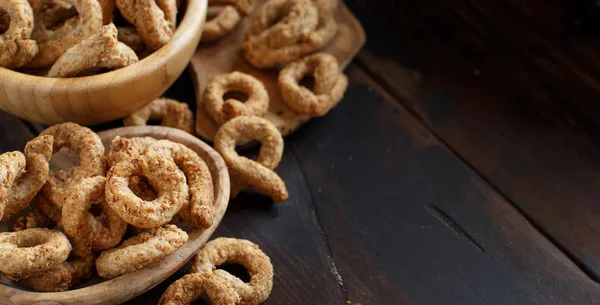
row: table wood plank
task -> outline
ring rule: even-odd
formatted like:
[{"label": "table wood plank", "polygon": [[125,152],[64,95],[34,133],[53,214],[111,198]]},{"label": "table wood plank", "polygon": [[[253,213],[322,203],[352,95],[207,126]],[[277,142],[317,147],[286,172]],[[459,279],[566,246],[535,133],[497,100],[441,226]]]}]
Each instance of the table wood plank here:
[{"label": "table wood plank", "polygon": [[[600,153],[594,119],[600,106],[593,78],[586,78],[587,83],[576,83],[583,78],[578,64],[572,63],[558,48],[530,50],[529,56],[523,56],[529,39],[536,31],[526,28],[525,22],[506,26],[515,18],[501,21],[502,9],[495,18],[490,10],[485,13],[474,4],[449,0],[436,2],[433,9],[429,9],[430,1],[406,1],[383,4],[375,2],[354,2],[352,6],[370,32],[392,27],[397,28],[392,37],[378,38],[371,35],[365,51],[359,56],[361,65],[379,78],[389,90],[439,137],[524,213],[531,222],[554,242],[593,279],[600,279],[600,225],[597,220],[600,216],[596,198],[600,183]],[[394,17],[385,13],[391,10],[397,13]],[[368,16],[380,16],[379,21]],[[536,41],[546,41],[539,35]],[[491,1],[480,1],[491,5]],[[552,45],[545,42],[541,46]]]},{"label": "table wood plank", "polygon": [[600,301],[600,295],[596,285],[501,196],[463,163],[408,113],[375,85],[356,67],[351,67],[348,72],[354,83],[349,89],[343,102],[326,117],[310,123],[288,139],[308,180],[317,214],[327,235],[336,265],[351,303],[363,304],[594,304]]}]

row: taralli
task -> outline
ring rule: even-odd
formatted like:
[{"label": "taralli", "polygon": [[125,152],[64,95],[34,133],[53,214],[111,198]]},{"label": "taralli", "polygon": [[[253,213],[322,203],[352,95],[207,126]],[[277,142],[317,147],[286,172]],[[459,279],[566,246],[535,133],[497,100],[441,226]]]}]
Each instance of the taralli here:
[{"label": "taralli", "polygon": [[158,98],[146,106],[133,113],[124,120],[124,126],[143,126],[147,124],[148,120],[162,120],[161,126],[165,126],[180,129],[193,134],[194,124],[193,115],[187,104],[166,98]]},{"label": "taralli", "polygon": [[65,191],[71,186],[84,178],[99,176],[104,176],[106,171],[106,161],[104,155],[104,147],[99,137],[91,129],[72,123],[65,123],[54,125],[43,131],[40,135],[49,135],[54,137],[53,148],[54,153],[65,147],[79,153],[80,165],[74,167],[66,171],[51,171],[47,182],[42,189],[50,201],[54,204],[60,206],[66,197]]},{"label": "taralli", "polygon": [[104,198],[101,198],[98,204],[100,208],[101,214],[95,217],[90,213],[88,213],[88,223],[90,224],[93,236],[92,249],[94,251],[101,251],[113,248],[121,242],[123,237],[127,230],[127,223],[123,220],[120,217],[108,204]]},{"label": "taralli", "polygon": [[[176,26],[175,22],[176,18],[177,9],[175,0],[141,0],[137,1],[127,0],[122,1],[117,1],[117,5],[126,19],[131,23],[135,25],[137,31],[147,46],[155,50],[169,42],[175,30]],[[121,9],[123,2],[133,2],[136,4],[127,4],[125,9]]]},{"label": "taralli", "polygon": [[316,7],[311,0],[274,0],[266,3],[254,18],[247,32],[247,38],[252,44],[271,49],[275,49],[296,43],[301,38],[306,36],[317,27],[319,18],[319,13]]},{"label": "taralli", "polygon": [[39,292],[57,292],[66,291],[81,280],[89,278],[92,274],[95,264],[95,257],[91,255],[84,258],[77,259],[72,261],[67,261],[59,264],[47,271],[42,275],[32,277],[21,280],[20,282],[32,289]]},{"label": "taralli", "polygon": [[[204,92],[204,102],[206,110],[212,117],[219,126],[233,118],[239,116],[263,116],[267,113],[269,106],[269,96],[264,86],[261,82],[251,75],[236,71],[229,74],[216,75],[209,84]],[[231,98],[226,101],[223,100],[224,95],[229,92],[240,92],[247,95],[247,100],[244,102]]]},{"label": "taralli", "polygon": [[[184,174],[179,169],[171,157],[165,156],[142,156],[127,162],[120,162],[108,171],[105,197],[110,207],[118,213],[120,217],[128,223],[141,228],[153,228],[168,223],[188,201],[189,191]],[[146,201],[136,196],[128,186],[131,176],[145,176],[158,193],[158,197],[151,201]]]},{"label": "taralli", "polygon": [[108,154],[107,159],[108,164],[111,168],[120,162],[125,161],[129,161],[133,159],[143,155],[146,151],[148,147],[159,140],[149,137],[124,138],[117,136],[112,139],[111,144],[111,148]]},{"label": "taralli", "polygon": [[[68,23],[65,23],[61,28],[60,32],[56,33],[47,29],[43,22],[42,18],[36,18],[34,32],[37,35],[36,40],[39,41],[39,52],[27,66],[32,67],[42,67],[51,65],[70,48],[98,32],[102,26],[103,22],[102,17],[102,9],[98,0],[62,0],[74,6],[78,14],[78,18],[70,18]],[[33,1],[33,9],[36,16],[42,12],[44,8],[44,0]]]},{"label": "taralli", "polygon": [[140,52],[144,50],[146,46],[145,45],[141,37],[137,32],[134,27],[117,27],[118,31],[118,40],[126,45],[136,52]]},{"label": "taralli", "polygon": [[149,230],[136,236],[126,240],[117,248],[103,252],[97,259],[96,264],[98,274],[103,278],[110,279],[137,270],[162,259],[174,252],[188,241],[188,235],[183,231],[172,225],[166,225],[166,226]]},{"label": "taralli", "polygon": [[3,215],[7,205],[10,192],[12,186],[14,182],[17,178],[19,174],[25,167],[26,161],[25,157],[22,153],[18,152],[8,152],[0,155],[0,215]]},{"label": "taralli", "polygon": [[[243,186],[232,186],[232,192],[231,197],[235,197],[244,185],[248,185],[269,196],[276,202],[282,202],[288,199],[288,193],[285,184],[282,180],[273,170],[279,163],[282,157],[284,144],[281,134],[273,124],[265,119],[258,117],[241,116],[233,119],[220,127],[215,137],[214,146],[224,159],[229,169],[232,180]],[[243,139],[248,140],[258,140],[262,144],[257,162],[239,155],[235,150],[236,142]]]},{"label": "taralli", "polygon": [[[343,73],[339,72],[339,66],[336,58],[330,54],[324,53],[318,53],[306,57],[296,62],[291,63],[285,66],[280,72],[278,80],[279,86],[283,99],[288,106],[298,113],[314,116],[323,116],[329,112],[342,98],[347,88],[348,82],[347,78]],[[306,76],[313,76],[315,80],[313,92],[298,83]]]},{"label": "taralli", "polygon": [[[262,304],[268,297],[271,292],[273,284],[273,267],[269,258],[257,245],[249,241],[245,240],[230,238],[219,238],[205,244],[194,258],[192,266],[192,272],[201,276],[210,275],[216,275],[230,283],[231,287],[237,287],[233,290],[238,294],[240,299],[236,304]],[[250,281],[246,283],[235,277],[224,277],[222,274],[227,272],[217,272],[216,267],[226,263],[235,264],[239,264],[245,267],[250,277]]]},{"label": "taralli", "polygon": [[172,158],[180,169],[185,174],[189,189],[190,199],[188,204],[181,209],[180,214],[185,221],[190,221],[195,225],[202,228],[209,228],[212,224],[213,216],[212,209],[214,198],[213,184],[210,172],[205,162],[199,157],[197,153],[184,145],[166,140],[160,140],[150,146],[147,151],[147,156],[168,156]]},{"label": "taralli", "polygon": [[108,51],[96,65],[97,68],[101,68],[111,70],[119,69],[133,64],[139,61],[139,60],[135,52],[125,44],[121,42],[117,42],[115,46],[111,48]]},{"label": "taralli", "polygon": [[247,33],[247,37],[242,46],[245,58],[249,63],[258,68],[270,68],[296,60],[325,46],[335,35],[337,31],[337,24],[333,15],[322,10],[318,10],[313,1],[309,0],[274,0],[264,5],[255,17]]},{"label": "taralli", "polygon": [[207,21],[203,28],[201,42],[213,42],[223,37],[232,31],[240,22],[242,20],[242,16],[235,7],[231,5],[229,5],[222,7],[209,7],[208,12],[208,16],[213,18]]},{"label": "taralli", "polygon": [[0,10],[7,12],[8,25],[5,31],[0,36],[0,66],[8,68],[17,68],[23,66],[33,58],[38,53],[38,47],[36,42],[30,39],[33,29],[33,12],[29,3],[25,0],[5,0],[0,2]]},{"label": "taralli", "polygon": [[92,242],[93,239],[92,230],[89,219],[94,217],[88,217],[91,205],[97,202],[99,198],[103,195],[105,187],[106,178],[102,176],[98,176],[90,178],[86,178],[70,189],[62,208],[62,227],[65,233],[71,242],[74,254],[79,257],[86,257],[91,254]]},{"label": "taralli", "polygon": [[[222,270],[215,270],[214,274],[211,273],[202,275],[194,273],[185,275],[168,287],[159,300],[158,305],[190,305],[194,301],[202,297],[204,297],[209,304],[220,305],[232,305],[239,304],[241,298],[235,287],[236,280],[230,277],[235,277]],[[246,284],[237,279],[237,283]]]},{"label": "taralli", "polygon": [[26,161],[26,166],[24,172],[18,176],[12,185],[9,192],[3,216],[1,217],[4,222],[18,213],[26,207],[40,190],[47,180],[49,172],[49,166],[48,162],[52,154],[53,146],[53,136],[40,136],[27,143],[24,150]]},{"label": "taralli", "polygon": [[22,279],[38,275],[50,269],[57,264],[64,262],[67,258],[71,250],[71,246],[68,239],[62,232],[45,229],[28,229],[17,232],[10,232],[0,233],[0,273],[4,276],[10,279]]},{"label": "taralli", "polygon": [[47,76],[52,77],[72,77],[85,70],[94,67],[108,55],[110,50],[114,47],[117,42],[117,30],[113,23],[102,27],[100,31],[67,50],[64,54],[60,56],[52,66]]}]

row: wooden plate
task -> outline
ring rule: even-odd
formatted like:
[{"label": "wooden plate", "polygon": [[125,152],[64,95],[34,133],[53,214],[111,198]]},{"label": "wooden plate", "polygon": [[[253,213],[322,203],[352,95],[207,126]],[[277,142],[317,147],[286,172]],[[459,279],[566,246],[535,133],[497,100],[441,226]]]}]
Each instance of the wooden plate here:
[{"label": "wooden plate", "polygon": [[[212,141],[218,128],[215,122],[207,113],[202,102],[202,94],[210,79],[216,75],[236,71],[241,71],[253,75],[263,82],[270,96],[269,112],[265,118],[272,122],[277,126],[284,136],[290,133],[309,120],[309,116],[296,114],[282,100],[277,84],[278,70],[260,70],[251,66],[246,62],[241,53],[240,47],[252,17],[244,19],[233,32],[216,43],[208,44],[201,43],[191,61],[191,71],[195,84],[197,105],[196,120],[196,133],[204,139]],[[366,38],[363,27],[341,0],[340,5],[336,14],[336,18],[338,22],[338,33],[326,47],[320,51],[331,53],[338,59],[341,69],[345,68],[364,45]],[[258,0],[257,6],[262,5],[266,0]]]},{"label": "wooden plate", "polygon": [[[177,225],[188,232],[189,239],[186,245],[161,261],[131,273],[106,281],[92,284],[99,281],[98,278],[90,280],[89,286],[82,288],[65,292],[47,293],[38,293],[25,290],[9,282],[3,282],[0,286],[0,304],[46,305],[113,304],[119,304],[131,299],[149,290],[165,280],[183,266],[204,244],[208,240],[220,223],[225,213],[229,201],[230,185],[228,172],[225,163],[218,153],[205,143],[191,135],[180,130],[157,126],[134,126],[114,129],[100,132],[99,135],[108,151],[110,147],[110,142],[114,136],[119,135],[123,137],[139,137],[148,136],[160,139],[165,139],[184,144],[198,153],[206,162],[210,170],[215,188],[214,222],[212,226],[204,231],[188,225]],[[60,152],[51,159],[51,167],[56,168],[67,168],[77,163],[72,154]],[[10,227],[4,223],[1,230],[5,231]]]}]

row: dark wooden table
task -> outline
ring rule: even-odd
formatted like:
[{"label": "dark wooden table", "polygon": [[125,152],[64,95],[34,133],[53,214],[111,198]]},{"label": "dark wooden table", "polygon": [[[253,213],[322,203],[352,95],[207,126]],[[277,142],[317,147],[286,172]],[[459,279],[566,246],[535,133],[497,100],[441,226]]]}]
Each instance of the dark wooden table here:
[{"label": "dark wooden table", "polygon": [[[274,206],[269,199],[249,192],[233,200],[216,235],[254,240],[270,256],[275,268],[274,290],[266,304],[600,304],[600,200],[600,24],[597,13],[585,1],[549,0],[359,0],[346,2],[367,28],[368,44],[346,71],[351,81],[346,97],[327,117],[312,121],[288,138],[282,164],[277,170],[289,187],[290,201]],[[0,112],[1,151],[23,149],[24,143],[42,128]],[[166,287],[185,273],[184,269],[156,288],[126,304],[155,304]],[[193,88],[185,74],[167,94],[193,103]]]}]

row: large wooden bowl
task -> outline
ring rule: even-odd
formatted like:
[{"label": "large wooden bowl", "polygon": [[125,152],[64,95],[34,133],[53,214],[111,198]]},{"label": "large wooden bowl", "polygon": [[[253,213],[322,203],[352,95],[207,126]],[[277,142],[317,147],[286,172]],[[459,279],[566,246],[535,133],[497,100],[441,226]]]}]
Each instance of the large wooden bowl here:
[{"label": "large wooden bowl", "polygon": [[[128,274],[83,288],[66,292],[46,293],[38,293],[25,290],[6,282],[0,283],[0,304],[44,305],[119,304],[131,299],[149,290],[165,280],[183,266],[204,244],[208,240],[220,223],[225,213],[229,200],[230,186],[229,177],[226,165],[220,155],[208,145],[197,138],[180,130],[157,126],[138,126],[114,129],[98,133],[104,144],[109,150],[112,138],[117,135],[124,137],[136,137],[149,136],[159,139],[165,139],[184,144],[198,153],[206,162],[209,168],[213,179],[215,190],[214,217],[213,225],[205,230],[195,228],[190,225],[186,226],[177,224],[188,232],[189,239],[185,246],[161,261]],[[74,163],[69,154],[53,156],[51,166],[55,168],[67,168]]]},{"label": "large wooden bowl", "polygon": [[207,9],[207,0],[189,0],[183,17],[171,41],[148,57],[133,65],[107,73],[86,77],[56,79],[23,74],[0,67],[0,109],[25,119],[49,125],[69,121],[87,125],[105,122],[123,117],[144,106],[164,93],[187,67],[200,39]]}]

